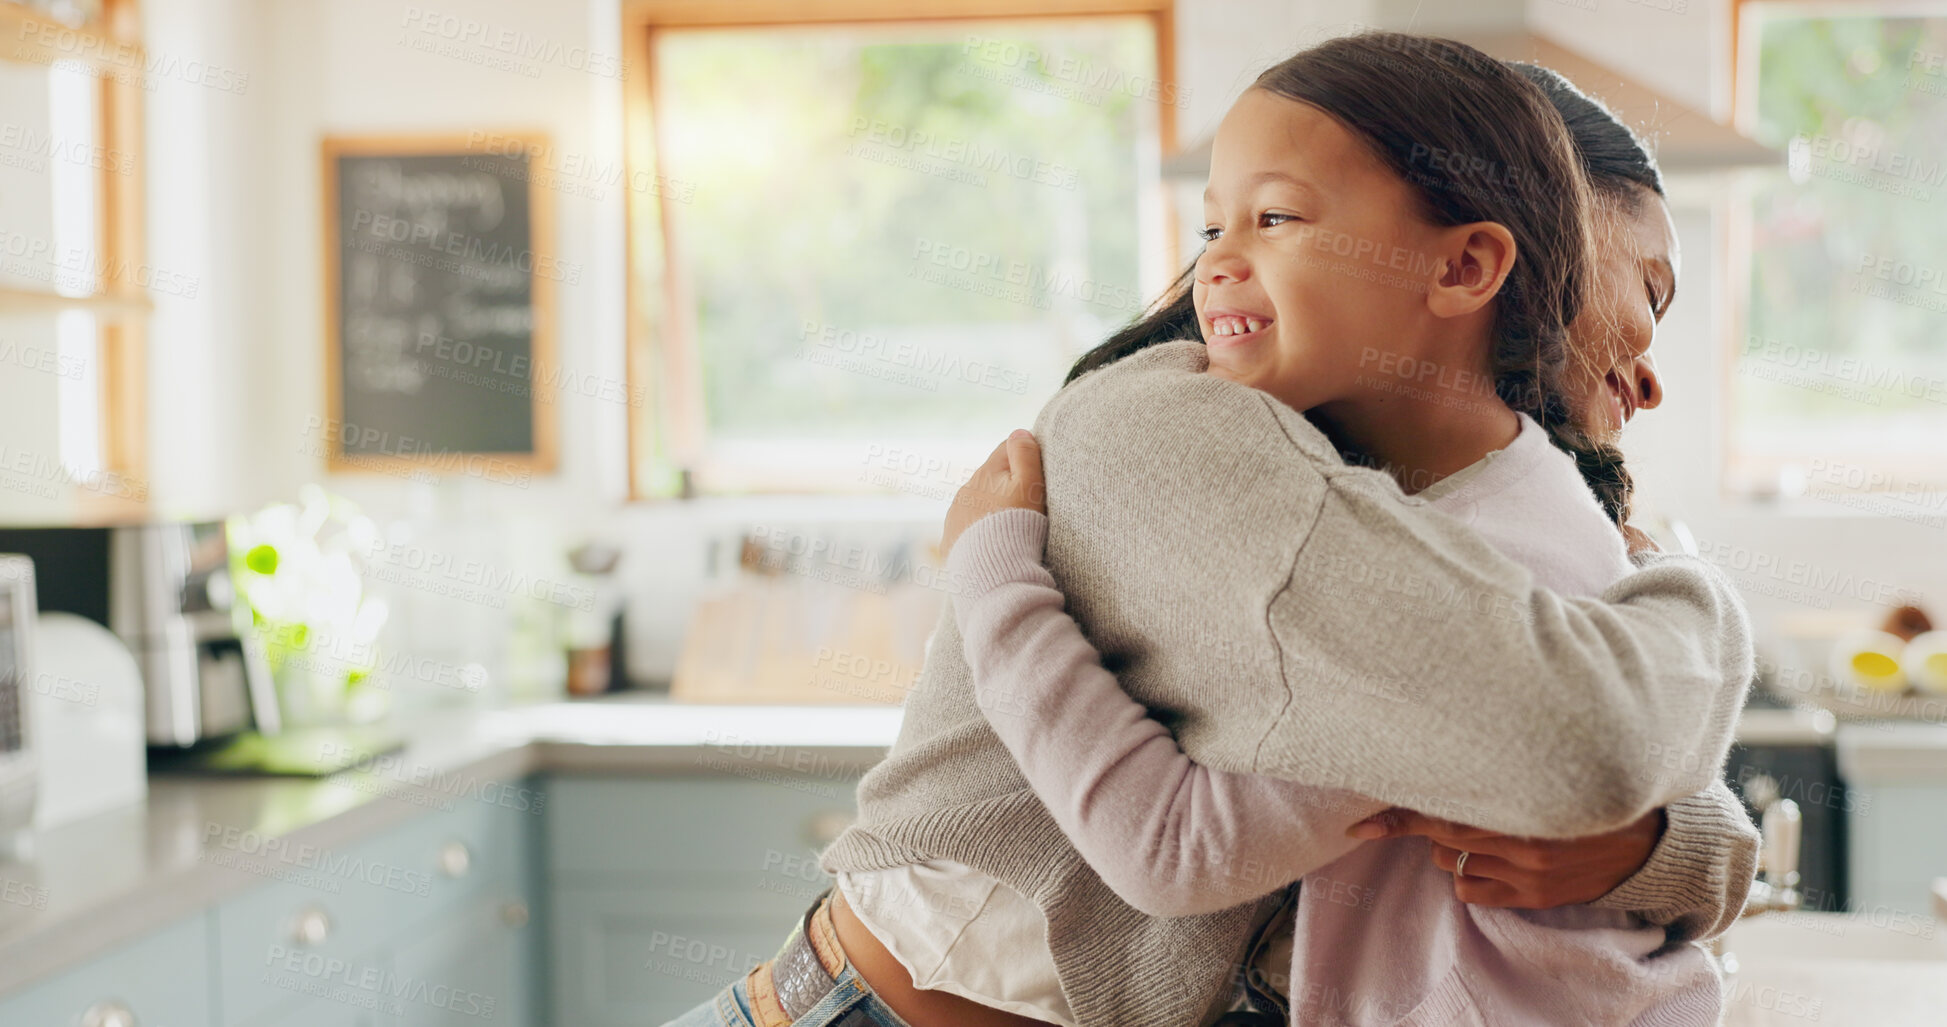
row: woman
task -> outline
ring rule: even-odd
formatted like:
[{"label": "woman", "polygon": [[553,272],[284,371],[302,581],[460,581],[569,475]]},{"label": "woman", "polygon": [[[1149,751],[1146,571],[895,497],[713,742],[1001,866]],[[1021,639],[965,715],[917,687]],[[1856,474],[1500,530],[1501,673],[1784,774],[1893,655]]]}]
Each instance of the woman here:
[{"label": "woman", "polygon": [[[1017,432],[966,495],[1000,495],[1010,508],[952,541],[976,512],[949,513],[950,570],[971,585],[953,598],[984,713],[1065,834],[1121,899],[1152,916],[1187,916],[1216,912],[1259,896],[1263,879],[1300,879],[1294,912],[1274,935],[1288,953],[1262,967],[1264,979],[1302,982],[1302,990],[1269,1003],[1295,1023],[1710,1023],[1719,1019],[1721,985],[1708,954],[1696,945],[1668,946],[1665,932],[1621,911],[1579,905],[1541,912],[1468,906],[1455,892],[1482,882],[1504,887],[1509,864],[1468,839],[1444,850],[1418,838],[1374,842],[1334,859],[1329,798],[1306,784],[1210,770],[1185,756],[1167,730],[1121,690],[1062,607],[1064,597],[1038,561],[1047,521],[1034,494],[1040,470],[1031,439]],[[1618,530],[1626,503],[1619,463],[1595,482],[1619,502],[1606,511],[1593,500],[1590,483],[1529,417],[1512,444],[1415,494],[1468,523],[1562,594],[1595,594],[1631,569]],[[1639,399],[1655,404],[1658,389],[1646,350],[1675,276],[1668,250],[1656,184],[1609,174],[1598,205],[1609,253],[1636,255],[1630,276],[1609,275],[1586,319],[1612,328],[1617,346],[1571,371],[1586,387],[1560,386],[1565,395],[1604,393],[1580,427],[1594,439],[1611,437]],[[1265,231],[1237,243],[1212,243],[1199,263],[1194,303],[1207,329],[1230,309],[1264,310],[1280,293],[1288,240]],[[1282,138],[1303,131],[1274,119],[1284,101],[1266,100],[1263,118],[1221,126],[1211,179],[1214,196],[1230,194],[1258,173],[1238,140]],[[1378,418],[1407,423],[1443,413],[1455,388],[1392,391],[1392,375],[1366,382]],[[1438,350],[1444,375],[1471,382],[1490,361],[1468,357],[1448,339]],[[1318,232],[1331,228],[1329,201],[1293,196],[1265,200],[1272,213],[1291,203]],[[1374,437],[1343,402],[1313,415]],[[1237,231],[1211,202],[1212,235]],[[876,916],[869,893],[857,904],[862,920]],[[1394,445],[1385,454],[1390,463],[1415,450]],[[1461,733],[1426,744],[1465,744]]]},{"label": "woman", "polygon": [[[992,869],[1007,887],[1033,899],[1049,919],[1048,937],[1061,970],[1059,993],[1075,1001],[1078,1022],[1193,1022],[1225,995],[1215,986],[1231,973],[1262,907],[1158,922],[1116,905],[1098,880],[1093,880],[1017,779],[1008,780],[1004,753],[993,739],[981,737],[978,709],[973,709],[953,623],[947,618],[936,635],[926,677],[911,707],[896,754],[860,790],[868,823],[828,854],[828,865],[854,873],[952,860]],[[1473,598],[1503,602],[1530,618],[1522,629],[1402,600],[1397,605],[1412,608],[1424,638],[1490,655],[1523,678],[1552,675],[1585,677],[1598,697],[1639,695],[1663,674],[1716,679],[1737,696],[1749,671],[1739,615],[1719,604],[1710,581],[1681,582],[1664,567],[1651,571],[1610,608],[1560,602],[1505,575],[1504,565],[1467,544],[1441,538],[1423,559],[1436,578],[1457,563]],[[730,1023],[765,1005],[764,983],[777,983],[771,1003],[800,1018],[799,998],[882,1022],[943,1023],[1016,1022],[995,1003],[954,1006],[951,994],[899,988],[902,967],[846,917],[843,902],[806,920],[814,945],[788,945],[777,966],[761,970],[692,1022],[706,1023],[719,1013]],[[1366,766],[1343,775],[1343,783],[1359,795],[1434,801],[1405,804],[1483,813],[1481,819],[1503,830],[1562,833],[1568,827],[1610,827],[1646,813],[1651,789],[1578,792],[1572,780],[1548,802],[1514,811],[1501,806],[1491,775],[1464,776],[1451,791],[1421,785],[1413,753],[1399,752],[1382,761],[1403,773],[1392,777]],[[1359,525],[1304,519],[1303,511],[1291,510],[1293,531],[1332,532],[1339,540],[1355,529],[1398,548],[1410,548],[1447,528],[1419,522],[1372,496],[1339,490],[1325,497],[1358,513]],[[1138,684],[1151,661],[1165,674],[1192,671],[1197,661],[1186,654],[1178,666],[1168,666],[1167,626],[1118,624],[1101,610],[1105,639],[1122,630]],[[1332,650],[1359,627],[1327,608],[1308,608],[1292,641],[1353,661],[1358,655]],[[1325,466],[1339,459],[1326,448],[1300,438],[1310,463],[1286,462],[1278,467],[1299,490],[1337,489],[1348,479]],[[1090,438],[1043,430],[1050,470],[1050,505],[1082,498],[1059,491],[1083,471],[1063,448]],[[1377,57],[1413,59],[1415,47],[1477,70],[1479,55],[1440,43],[1383,37],[1355,44]],[[952,825],[934,816],[932,829],[911,818],[874,814],[917,789],[934,805],[957,799]],[[1562,765],[1609,771],[1635,767],[1642,755],[1638,737],[1614,747],[1598,738],[1583,755],[1615,760],[1604,769],[1564,752]],[[1707,729],[1671,741],[1707,748],[1718,744],[1724,703],[1717,697],[1684,709]],[[1195,696],[1177,704],[1180,731],[1188,746],[1201,745],[1227,728],[1211,718],[1199,718]],[[1571,653],[1551,646],[1591,626],[1629,652]],[[1202,472],[1231,456],[1198,448],[1208,442],[1192,431],[1170,439]],[[1673,655],[1652,637],[1675,620],[1693,625],[1689,643],[1703,643],[1684,655]],[[1113,477],[1086,483],[1111,506],[1119,496],[1138,515],[1144,497]],[[1309,775],[1320,769],[1286,741],[1269,753],[1285,772]],[[1073,572],[1090,554],[1066,539],[1050,543],[1050,563]],[[1122,426],[1098,412],[1073,428],[1107,436]],[[1223,507],[1206,505],[1220,487],[1185,497],[1183,508],[1224,515]],[[1085,380],[1069,391],[1063,415],[1086,412]],[[1276,411],[1276,428],[1296,437],[1315,430]],[[1541,656],[1521,648],[1537,629],[1552,642]],[[1405,528],[1372,532],[1369,522],[1397,516]],[[1090,955],[1077,957],[1077,933],[1090,931]],[[1347,806],[1360,817],[1379,808],[1362,799]],[[1685,692],[1657,698],[1680,706],[1691,699]],[[1145,421],[1131,429],[1140,440],[1157,425]],[[1233,398],[1232,393],[1198,392],[1215,403]],[[1664,782],[1694,786],[1668,795],[1675,799],[1707,781]],[[1552,697],[1537,692],[1521,702],[1547,704]],[[1258,687],[1239,674],[1238,689]],[[1108,966],[1123,968],[1118,976],[1103,976]],[[1438,78],[1442,67],[1417,69]],[[1131,420],[1151,411],[1137,407]]]}]

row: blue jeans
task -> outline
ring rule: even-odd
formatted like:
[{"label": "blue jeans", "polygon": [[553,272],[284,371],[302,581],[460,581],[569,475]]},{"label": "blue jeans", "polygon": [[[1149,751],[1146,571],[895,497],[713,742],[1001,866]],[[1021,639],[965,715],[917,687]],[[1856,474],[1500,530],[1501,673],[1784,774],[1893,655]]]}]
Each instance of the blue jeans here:
[{"label": "blue jeans", "polygon": [[[835,987],[806,1014],[793,1022],[793,1027],[910,1027],[907,1023],[884,1004],[849,963],[836,979]],[[740,978],[715,997],[663,1027],[756,1027],[745,978]]]}]

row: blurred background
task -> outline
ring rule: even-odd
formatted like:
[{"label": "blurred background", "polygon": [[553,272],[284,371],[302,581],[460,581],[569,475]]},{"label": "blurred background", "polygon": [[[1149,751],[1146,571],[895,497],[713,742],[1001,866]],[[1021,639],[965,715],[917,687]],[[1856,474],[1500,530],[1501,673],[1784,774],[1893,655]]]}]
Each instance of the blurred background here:
[{"label": "blurred background", "polygon": [[[13,600],[0,625],[0,830],[17,836],[0,872],[0,1022],[70,1022],[160,1005],[188,1023],[475,1022],[483,997],[522,1023],[617,1023],[679,1011],[765,957],[822,879],[808,855],[845,823],[854,778],[888,745],[945,597],[936,542],[953,492],[1009,429],[1030,424],[1076,357],[1137,315],[1195,255],[1210,132],[1258,71],[1306,44],[1372,27],[1457,36],[1505,58],[1540,60],[1608,102],[1659,151],[1683,255],[1678,295],[1654,347],[1668,399],[1624,436],[1644,527],[1721,567],[1744,594],[1760,638],[1760,680],[1726,776],[1774,831],[1767,870],[1780,909],[1753,919],[1730,1003],[1739,1022],[1896,1022],[1947,997],[1947,896],[1947,644],[1930,632],[1947,603],[1947,4],[1902,1],[1482,0],[1462,6],[1388,0],[556,0],[27,0],[0,0],[0,547]],[[273,985],[256,970],[315,950],[412,985],[468,975],[471,1006],[396,999],[298,967]],[[327,861],[364,845],[382,883]]]}]

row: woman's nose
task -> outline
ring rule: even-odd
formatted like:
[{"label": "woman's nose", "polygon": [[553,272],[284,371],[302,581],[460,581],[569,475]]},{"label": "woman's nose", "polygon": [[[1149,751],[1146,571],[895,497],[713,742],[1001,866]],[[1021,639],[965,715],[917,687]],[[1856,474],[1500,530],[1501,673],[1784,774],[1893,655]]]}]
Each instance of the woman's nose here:
[{"label": "woman's nose", "polygon": [[1632,373],[1634,381],[1636,408],[1640,410],[1654,409],[1663,401],[1663,390],[1655,368],[1654,360],[1647,352],[1635,358]]}]

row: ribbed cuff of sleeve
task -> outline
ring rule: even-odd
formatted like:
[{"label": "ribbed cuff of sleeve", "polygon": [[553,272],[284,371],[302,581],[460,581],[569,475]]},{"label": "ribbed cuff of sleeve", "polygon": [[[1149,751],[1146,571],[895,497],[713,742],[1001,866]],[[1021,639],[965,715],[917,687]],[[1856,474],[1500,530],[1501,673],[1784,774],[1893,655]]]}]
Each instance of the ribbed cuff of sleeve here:
[{"label": "ribbed cuff of sleeve", "polygon": [[1740,913],[1756,871],[1757,834],[1739,805],[1714,801],[1707,794],[1683,798],[1664,807],[1667,820],[1664,833],[1642,869],[1593,903],[1597,906],[1634,912],[1651,922],[1671,928],[1683,940],[1701,940],[1725,931]]},{"label": "ribbed cuff of sleeve", "polygon": [[982,517],[966,529],[955,542],[948,556],[947,569],[956,587],[953,592],[957,602],[975,600],[999,584],[1032,579],[1045,571],[1041,564],[1048,528],[1048,519],[1045,514],[1025,508],[1007,508]]}]

